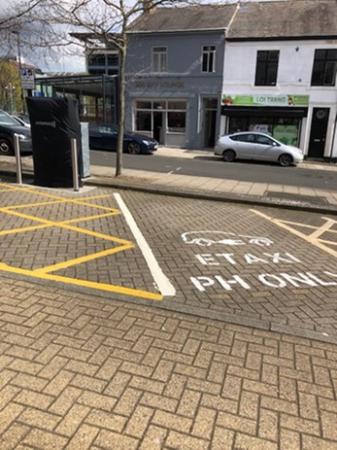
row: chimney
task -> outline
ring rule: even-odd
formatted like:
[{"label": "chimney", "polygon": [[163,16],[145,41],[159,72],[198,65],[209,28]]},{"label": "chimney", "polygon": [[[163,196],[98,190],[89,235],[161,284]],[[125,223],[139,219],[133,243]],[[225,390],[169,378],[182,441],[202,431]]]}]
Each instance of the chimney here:
[{"label": "chimney", "polygon": [[156,6],[153,6],[153,1],[151,0],[142,0],[143,6],[143,14],[152,14],[156,8]]}]

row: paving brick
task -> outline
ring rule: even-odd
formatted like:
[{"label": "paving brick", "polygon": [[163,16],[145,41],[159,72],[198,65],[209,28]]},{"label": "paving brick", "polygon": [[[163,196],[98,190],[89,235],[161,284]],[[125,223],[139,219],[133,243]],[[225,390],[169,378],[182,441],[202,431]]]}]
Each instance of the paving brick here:
[{"label": "paving brick", "polygon": [[337,441],[337,430],[336,426],[337,422],[337,413],[334,413],[325,411],[321,411],[321,420],[323,432],[323,437],[329,439],[336,441]]},{"label": "paving brick", "polygon": [[244,433],[248,433],[252,435],[256,435],[256,421],[232,414],[221,412],[219,412],[217,419],[217,425],[222,427],[236,431],[240,431]]},{"label": "paving brick", "polygon": [[30,430],[28,427],[22,424],[13,423],[0,437],[0,448],[3,450],[13,450],[18,448],[18,444]]},{"label": "paving brick", "polygon": [[42,450],[49,448],[57,450],[65,449],[64,448],[67,442],[67,439],[56,434],[44,431],[37,429],[33,429],[27,434],[22,443],[30,446],[37,449]]},{"label": "paving brick", "polygon": [[272,411],[265,409],[261,408],[259,413],[258,436],[263,439],[267,439],[268,440],[278,442],[278,429],[279,431],[278,422],[278,414]]},{"label": "paving brick", "polygon": [[73,435],[76,431],[91,409],[82,405],[75,404],[71,408],[63,417],[62,421],[59,424],[56,430],[59,434],[65,435],[69,437]]},{"label": "paving brick", "polygon": [[250,436],[240,433],[239,432],[236,436],[235,441],[235,446],[240,449],[243,448],[243,449],[256,450],[277,450],[278,447],[277,444],[266,440]]},{"label": "paving brick", "polygon": [[135,409],[126,427],[125,432],[129,435],[138,438],[142,438],[151,419],[154,413],[153,409],[139,405]]},{"label": "paving brick", "polygon": [[[282,428],[280,431],[280,450],[301,450],[301,438],[300,433]],[[306,437],[304,434],[303,436],[304,442]],[[311,449],[316,448],[320,448],[318,447],[311,447]]]},{"label": "paving brick", "polygon": [[85,419],[85,422],[94,426],[109,429],[107,430],[115,431],[121,433],[127,421],[127,418],[116,414],[99,410],[92,409]]},{"label": "paving brick", "polygon": [[201,394],[197,392],[190,390],[185,389],[187,390],[184,391],[178,406],[177,413],[188,417],[194,417],[199,404],[201,398]]},{"label": "paving brick", "polygon": [[33,408],[26,408],[19,417],[18,420],[23,423],[32,427],[40,428],[48,431],[52,431],[57,425],[61,420],[61,417],[54,414],[51,414],[41,410]]},{"label": "paving brick", "polygon": [[77,400],[78,403],[94,408],[101,409],[105,411],[111,411],[115,405],[117,401],[116,399],[106,395],[104,395],[89,391],[84,391],[79,397]]},{"label": "paving brick", "polygon": [[174,431],[170,431],[166,443],[168,447],[179,450],[207,450],[209,445],[208,441],[198,438],[193,437],[180,433]]},{"label": "paving brick", "polygon": [[140,391],[131,388],[127,388],[119,399],[114,409],[115,414],[120,414],[125,415],[127,416],[131,414],[139,400],[142,394]]},{"label": "paving brick", "polygon": [[78,430],[75,436],[71,440],[67,446],[65,450],[79,450],[77,449],[86,450],[92,447],[90,446],[96,438],[99,432],[97,428],[84,424],[78,429]]},{"label": "paving brick", "polygon": [[163,444],[166,438],[167,433],[168,433],[166,429],[152,425],[150,425],[144,438],[139,448],[141,450],[162,450],[163,448]]},{"label": "paving brick", "polygon": [[214,425],[216,417],[216,411],[208,408],[200,407],[197,412],[192,430],[192,434],[201,438],[210,439],[213,432]]},{"label": "paving brick", "polygon": [[139,441],[137,439],[113,432],[104,430],[102,430],[99,434],[95,441],[96,445],[105,449],[116,450],[116,449],[121,450],[137,450]]},{"label": "paving brick", "polygon": [[20,405],[14,404],[8,404],[5,408],[0,411],[0,433],[3,433],[8,426],[19,416],[23,409],[24,408]]},{"label": "paving brick", "polygon": [[140,401],[141,404],[146,405],[150,407],[170,412],[175,412],[177,408],[178,402],[178,400],[163,396],[163,395],[154,394],[150,393],[144,393],[141,400]]},{"label": "paving brick", "polygon": [[211,446],[212,450],[217,450],[232,449],[233,447],[235,432],[224,428],[222,428],[216,426],[214,430],[214,432]]},{"label": "paving brick", "polygon": [[155,424],[167,428],[179,431],[186,433],[189,433],[192,425],[192,420],[189,418],[183,417],[179,415],[174,414],[158,410],[156,411],[152,421]]}]

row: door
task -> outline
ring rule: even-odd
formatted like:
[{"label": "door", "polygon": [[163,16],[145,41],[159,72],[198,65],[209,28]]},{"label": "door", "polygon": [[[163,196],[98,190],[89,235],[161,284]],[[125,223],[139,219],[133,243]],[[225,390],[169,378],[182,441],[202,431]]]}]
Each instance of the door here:
[{"label": "door", "polygon": [[155,111],[153,114],[153,138],[157,140],[160,144],[163,144],[163,113],[161,112]]},{"label": "door", "polygon": [[218,102],[216,98],[206,98],[203,100],[204,116],[204,147],[214,147],[215,143],[216,132],[216,128],[217,112]]},{"label": "door", "polygon": [[279,148],[280,146],[273,140],[265,135],[255,134],[255,140],[256,142],[254,155],[254,159],[264,161],[277,161],[280,154]]},{"label": "door", "polygon": [[308,156],[315,158],[324,158],[324,153],[326,137],[330,108],[313,108],[313,115],[312,119],[310,140],[309,147]]},{"label": "door", "polygon": [[256,145],[254,133],[243,133],[237,136],[233,136],[229,139],[234,140],[233,149],[236,153],[238,159],[242,158],[243,159],[255,159],[255,149]]}]

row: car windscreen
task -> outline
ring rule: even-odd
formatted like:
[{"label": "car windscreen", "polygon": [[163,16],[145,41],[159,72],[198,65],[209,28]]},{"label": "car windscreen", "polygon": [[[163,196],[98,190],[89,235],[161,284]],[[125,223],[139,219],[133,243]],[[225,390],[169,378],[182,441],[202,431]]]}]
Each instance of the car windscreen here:
[{"label": "car windscreen", "polygon": [[19,125],[18,121],[17,121],[6,113],[2,111],[0,111],[0,125],[4,125],[17,126]]}]

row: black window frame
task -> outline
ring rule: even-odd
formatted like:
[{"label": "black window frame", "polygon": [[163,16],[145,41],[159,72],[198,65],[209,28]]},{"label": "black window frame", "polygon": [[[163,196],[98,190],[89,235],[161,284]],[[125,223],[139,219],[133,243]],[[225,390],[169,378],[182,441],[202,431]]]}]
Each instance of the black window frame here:
[{"label": "black window frame", "polygon": [[[337,61],[337,49],[324,49],[320,48],[315,50],[311,81],[311,86],[330,86],[332,87],[336,85]],[[327,81],[327,76],[329,76],[329,65],[332,66],[332,72],[330,76],[330,81]],[[335,54],[335,56],[331,55]]]},{"label": "black window frame", "polygon": [[256,61],[255,82],[255,86],[277,86],[278,70],[279,62],[280,50],[258,50],[257,53]]}]

